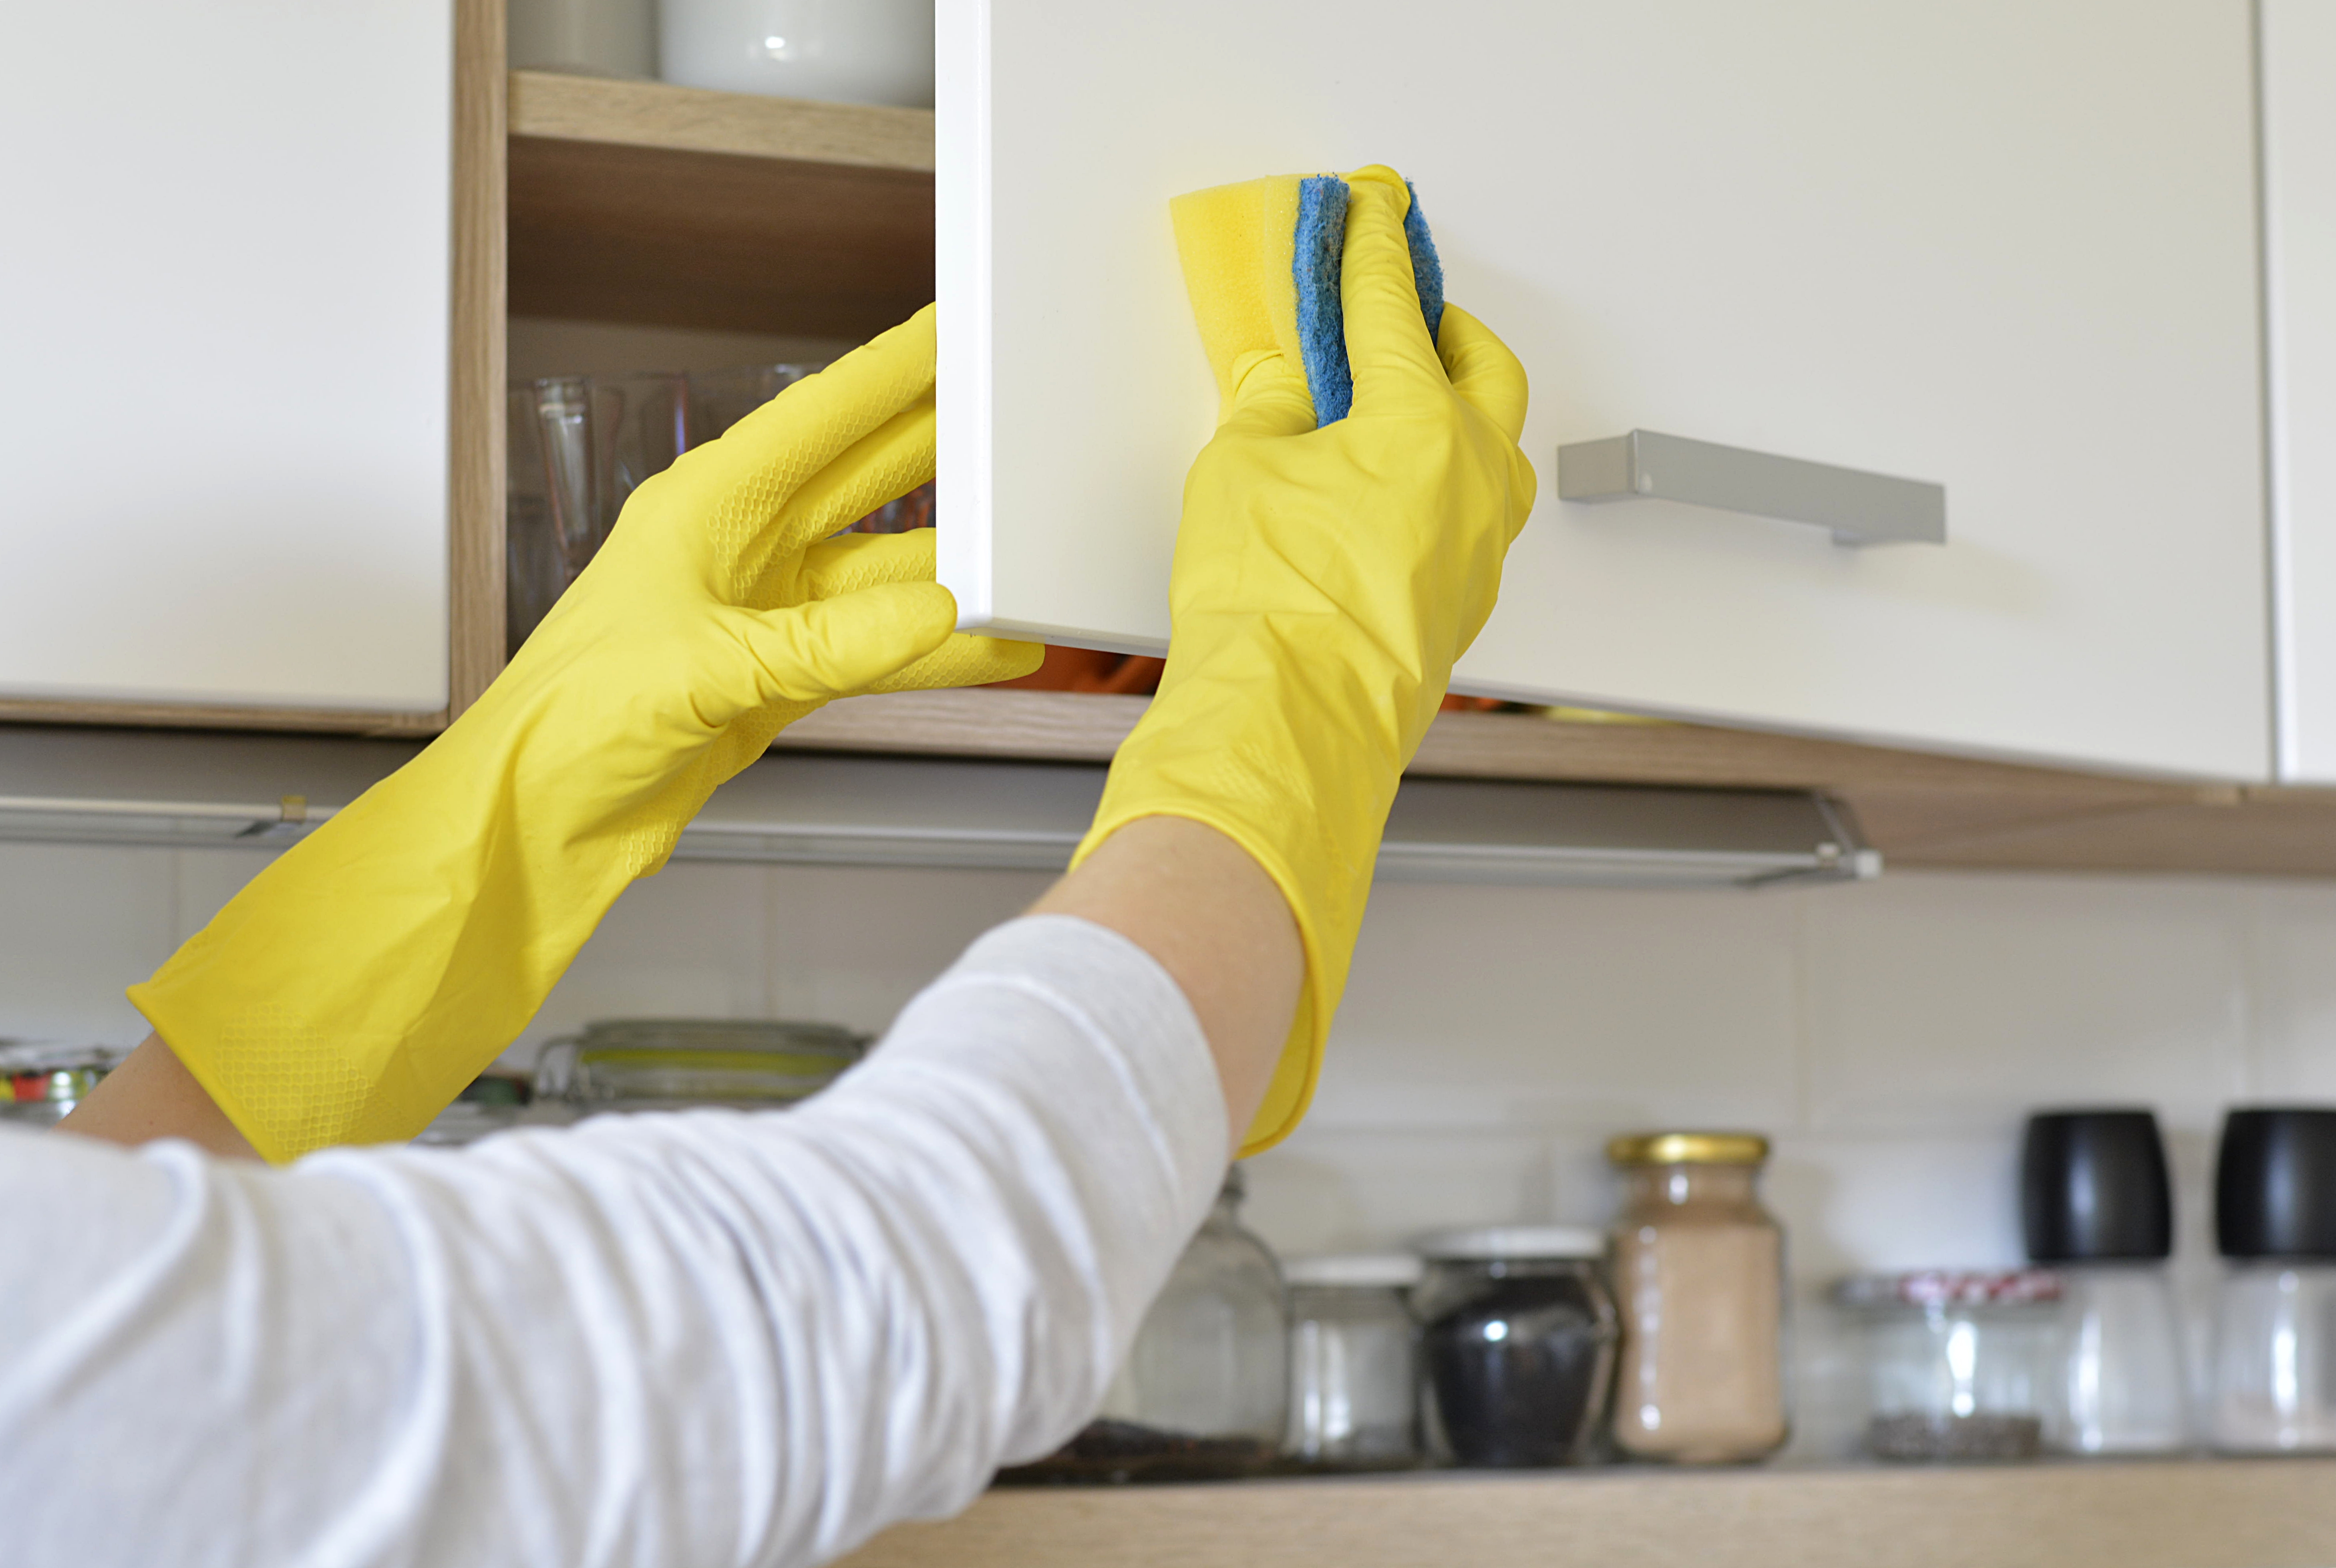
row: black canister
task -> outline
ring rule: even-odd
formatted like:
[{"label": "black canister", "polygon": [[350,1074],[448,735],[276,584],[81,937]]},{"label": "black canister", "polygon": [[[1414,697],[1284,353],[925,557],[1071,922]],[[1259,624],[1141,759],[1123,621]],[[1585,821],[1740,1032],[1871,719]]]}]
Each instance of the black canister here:
[{"label": "black canister", "polygon": [[1536,1467],[1578,1464],[1587,1458],[1607,1403],[1618,1335],[1616,1311],[1602,1274],[1603,1236],[1594,1230],[1571,1227],[1512,1227],[1443,1233],[1421,1243],[1428,1267],[1417,1297],[1432,1430],[1437,1446],[1455,1464],[1475,1467]]},{"label": "black canister", "polygon": [[2216,1181],[2216,1232],[2219,1251],[2227,1258],[2336,1261],[2336,1106],[2269,1106],[2234,1108],[2227,1113],[2218,1154]]}]

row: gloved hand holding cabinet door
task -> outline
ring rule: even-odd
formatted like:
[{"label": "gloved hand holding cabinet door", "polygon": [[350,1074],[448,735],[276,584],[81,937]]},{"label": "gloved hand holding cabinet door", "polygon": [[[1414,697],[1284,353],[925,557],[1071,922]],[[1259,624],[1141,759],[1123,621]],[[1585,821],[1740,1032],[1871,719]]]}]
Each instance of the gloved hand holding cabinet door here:
[{"label": "gloved hand holding cabinet door", "polygon": [[718,784],[760,756],[781,728],[840,695],[982,683],[1027,673],[1040,657],[1037,647],[954,634],[954,598],[933,582],[932,534],[830,536],[933,475],[935,329],[931,309],[802,383],[638,489],[603,550],[481,699],[417,759],[371,790],[260,875],[131,998],[256,1149],[277,1162],[327,1144],[410,1138],[517,1035],[625,885],[662,867],[680,832]]},{"label": "gloved hand holding cabinet door", "polygon": [[1255,1153],[1292,1131],[1309,1100],[1367,899],[1379,839],[1400,776],[1433,718],[1456,661],[1493,611],[1506,550],[1531,511],[1536,476],[1517,444],[1528,400],[1523,367],[1487,327],[1449,306],[1431,338],[1405,227],[1411,199],[1399,175],[1376,165],[1349,176],[1340,294],[1353,389],[1351,413],[1319,427],[1290,313],[1301,291],[1288,286],[1297,202],[1240,186],[1183,199],[1175,213],[1188,285],[1226,399],[1221,426],[1189,473],[1171,581],[1172,643],[1158,696],[1118,754],[1104,799],[1075,865],[1125,823],[1154,813],[1189,817],[1216,828],[1247,849],[1283,891],[1299,927],[1308,975],[1293,1029],[1241,1153]]}]

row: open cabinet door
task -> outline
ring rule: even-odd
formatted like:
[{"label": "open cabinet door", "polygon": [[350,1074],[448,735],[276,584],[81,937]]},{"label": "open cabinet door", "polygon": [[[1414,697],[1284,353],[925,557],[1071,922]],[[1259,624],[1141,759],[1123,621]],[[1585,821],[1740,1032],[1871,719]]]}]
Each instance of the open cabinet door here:
[{"label": "open cabinet door", "polygon": [[[971,626],[1123,651],[1158,652],[1167,635],[1165,589],[1183,472],[1212,427],[1216,404],[1178,271],[1166,204],[1178,192],[1262,175],[1391,163],[1415,180],[1446,263],[1449,293],[1511,342],[1534,382],[1525,446],[1543,480],[1535,514],[1512,553],[1501,609],[1459,672],[1459,689],[1971,753],[2238,780],[2267,776],[2270,751],[2250,9],[2245,0],[1969,0],[1942,7],[1719,0],[1461,0],[1434,8],[1387,0],[1192,0],[1173,6],[939,0],[938,287],[942,307],[942,573]],[[1830,528],[1668,499],[1561,502],[1557,450],[1635,430],[1944,486],[1945,541],[1843,545]]]}]

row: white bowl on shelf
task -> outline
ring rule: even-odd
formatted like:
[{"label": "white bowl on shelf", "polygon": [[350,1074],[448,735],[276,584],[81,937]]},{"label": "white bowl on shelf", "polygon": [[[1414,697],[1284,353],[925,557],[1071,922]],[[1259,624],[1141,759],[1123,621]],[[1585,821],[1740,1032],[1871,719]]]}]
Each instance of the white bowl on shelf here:
[{"label": "white bowl on shelf", "polygon": [[738,93],[930,109],[933,103],[934,45],[932,0],[662,0],[659,23],[659,54],[663,79],[676,84]]}]

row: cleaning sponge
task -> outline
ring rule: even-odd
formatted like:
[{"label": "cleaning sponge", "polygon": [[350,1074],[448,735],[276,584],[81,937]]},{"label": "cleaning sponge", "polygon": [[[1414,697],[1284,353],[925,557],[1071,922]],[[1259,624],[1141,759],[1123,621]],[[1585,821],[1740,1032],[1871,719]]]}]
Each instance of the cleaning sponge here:
[{"label": "cleaning sponge", "polygon": [[[1352,378],[1344,339],[1340,272],[1349,191],[1343,178],[1290,174],[1213,188],[1175,198],[1170,206],[1188,290],[1222,399],[1230,404],[1234,365],[1244,353],[1269,348],[1303,365],[1319,425],[1341,420],[1352,407]],[[1431,339],[1439,330],[1444,307],[1442,269],[1415,190],[1405,224],[1416,285]]]}]

